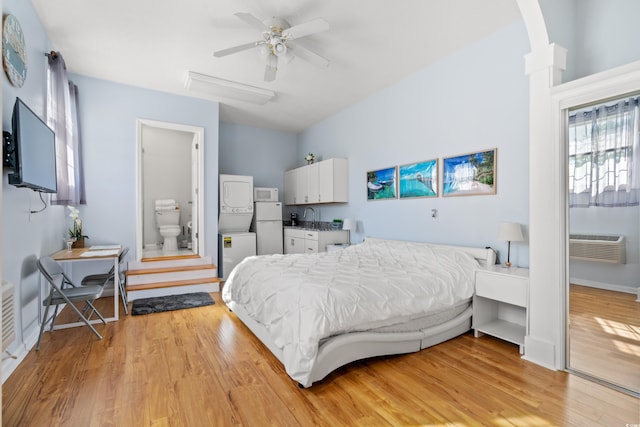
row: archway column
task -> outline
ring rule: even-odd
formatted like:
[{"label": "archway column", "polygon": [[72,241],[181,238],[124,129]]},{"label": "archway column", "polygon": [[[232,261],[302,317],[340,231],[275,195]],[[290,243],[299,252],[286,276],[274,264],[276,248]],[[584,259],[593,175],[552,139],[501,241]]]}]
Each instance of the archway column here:
[{"label": "archway column", "polygon": [[530,204],[529,235],[530,249],[529,332],[525,339],[525,359],[553,369],[562,369],[563,336],[564,313],[563,309],[564,299],[561,294],[565,265],[564,239],[559,239],[564,231],[564,208],[560,204],[564,198],[561,192],[565,185],[559,171],[564,170],[561,166],[561,150],[554,146],[555,139],[552,134],[551,89],[561,82],[561,74],[566,66],[566,49],[554,44],[549,44],[534,51],[525,57],[526,73],[530,79],[529,162],[529,200]]},{"label": "archway column", "polygon": [[552,369],[563,369],[564,339],[564,298],[562,294],[562,285],[565,272],[565,260],[564,239],[560,239],[565,223],[561,202],[564,198],[561,192],[564,187],[560,164],[563,160],[559,150],[555,147],[552,132],[552,88],[561,83],[561,75],[566,66],[566,49],[549,41],[544,19],[538,1],[517,0],[529,36],[532,52],[525,56],[525,72],[530,81],[529,112],[529,195],[530,211],[529,215],[530,273],[529,306],[529,325],[525,343],[525,359]]}]

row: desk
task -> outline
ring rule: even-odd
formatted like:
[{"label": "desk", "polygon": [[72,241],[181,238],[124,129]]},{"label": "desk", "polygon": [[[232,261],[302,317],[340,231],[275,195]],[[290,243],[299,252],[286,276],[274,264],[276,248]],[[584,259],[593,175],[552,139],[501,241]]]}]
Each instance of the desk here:
[{"label": "desk", "polygon": [[[119,256],[123,249],[119,247],[120,248],[108,251],[92,251],[91,248],[74,248],[70,251],[66,249],[61,250],[51,255],[52,259],[62,264],[67,263],[92,261],[109,259],[113,259],[114,263],[114,289],[113,294],[114,308],[113,317],[104,317],[107,322],[117,321],[119,318],[119,282],[120,278],[119,273]],[[85,322],[74,322],[60,325],[55,325],[53,329],[61,329],[78,326],[85,326]],[[102,323],[98,318],[90,321],[92,323]],[[93,254],[99,254],[101,255],[95,256]]]}]

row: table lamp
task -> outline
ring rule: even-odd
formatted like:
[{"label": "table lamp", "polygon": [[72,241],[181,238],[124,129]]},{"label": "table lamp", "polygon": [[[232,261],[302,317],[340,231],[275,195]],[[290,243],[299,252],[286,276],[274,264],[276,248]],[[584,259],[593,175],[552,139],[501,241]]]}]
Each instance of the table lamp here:
[{"label": "table lamp", "polygon": [[524,241],[521,225],[517,223],[505,222],[500,225],[500,227],[497,238],[500,240],[507,241],[508,243],[508,251],[507,260],[504,265],[507,267],[511,267],[510,256],[510,246],[512,241]]},{"label": "table lamp", "polygon": [[355,231],[357,227],[357,223],[355,220],[347,218],[348,219],[344,219],[342,229],[345,230],[349,231],[348,236],[348,243],[350,246],[350,231],[353,230]]}]

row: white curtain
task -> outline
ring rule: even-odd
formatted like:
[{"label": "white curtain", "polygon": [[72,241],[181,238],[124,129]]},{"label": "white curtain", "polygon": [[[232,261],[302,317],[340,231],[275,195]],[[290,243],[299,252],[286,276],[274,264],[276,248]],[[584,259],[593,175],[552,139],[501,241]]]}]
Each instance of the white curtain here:
[{"label": "white curtain", "polygon": [[631,97],[571,113],[569,117],[569,207],[586,207],[593,206],[612,207],[635,206],[640,204],[640,97]]},{"label": "white curtain", "polygon": [[56,140],[57,193],[52,197],[52,204],[73,205],[86,204],[84,187],[82,166],[81,145],[77,110],[78,95],[76,86],[68,80],[66,66],[62,56],[59,52],[51,52],[47,57],[47,123],[55,132]]}]

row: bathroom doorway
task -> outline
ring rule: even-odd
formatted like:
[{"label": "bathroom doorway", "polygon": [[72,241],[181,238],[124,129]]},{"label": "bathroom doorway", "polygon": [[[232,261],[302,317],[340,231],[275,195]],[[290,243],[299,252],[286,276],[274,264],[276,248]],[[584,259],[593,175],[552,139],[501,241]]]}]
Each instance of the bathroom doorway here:
[{"label": "bathroom doorway", "polygon": [[[203,249],[198,233],[201,228],[204,187],[203,172],[203,144],[204,132],[203,128],[170,123],[146,120],[137,120],[137,152],[138,156],[137,187],[137,219],[136,234],[137,258],[156,258],[186,255],[201,254]],[[180,214],[178,226],[180,231],[177,237],[177,250],[163,250],[164,237],[160,235],[155,218],[155,208],[156,200],[161,200],[165,203],[169,200],[173,200],[179,208]]]}]

